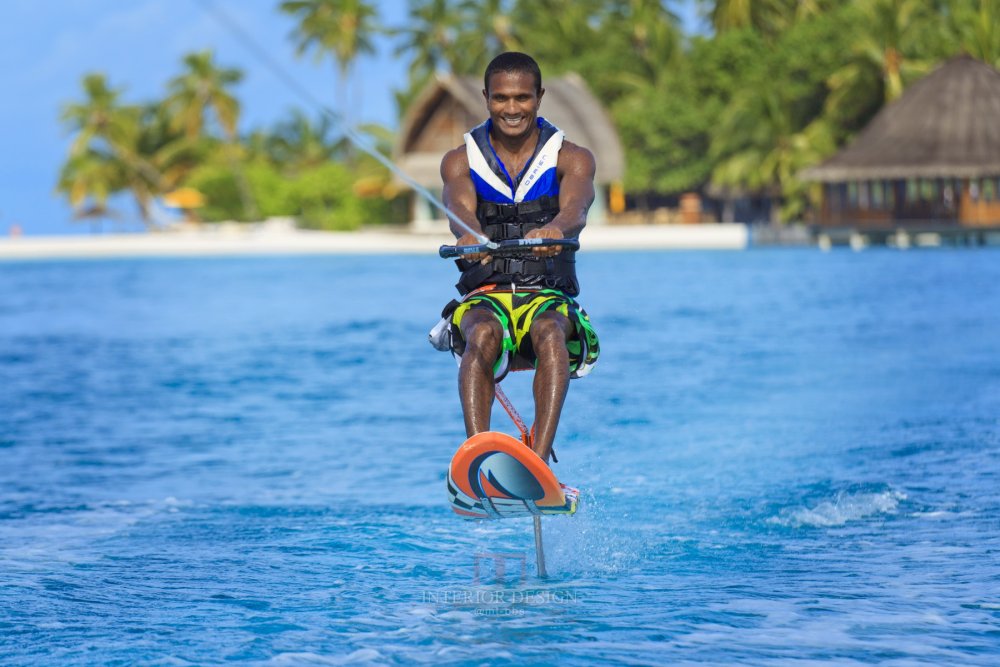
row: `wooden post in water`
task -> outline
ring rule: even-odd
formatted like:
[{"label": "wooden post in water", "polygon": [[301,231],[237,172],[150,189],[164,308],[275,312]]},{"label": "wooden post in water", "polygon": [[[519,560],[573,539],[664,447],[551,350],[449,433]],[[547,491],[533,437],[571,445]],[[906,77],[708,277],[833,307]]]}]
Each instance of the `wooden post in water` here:
[{"label": "wooden post in water", "polygon": [[539,577],[547,577],[542,537],[542,532],[541,528],[540,517],[536,515],[533,517],[534,525],[534,532],[536,551],[536,563]]}]

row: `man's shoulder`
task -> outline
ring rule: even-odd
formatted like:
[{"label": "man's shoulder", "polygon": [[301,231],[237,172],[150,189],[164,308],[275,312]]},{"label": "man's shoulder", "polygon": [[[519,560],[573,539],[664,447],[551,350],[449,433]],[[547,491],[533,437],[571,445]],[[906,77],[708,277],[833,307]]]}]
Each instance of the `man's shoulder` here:
[{"label": "man's shoulder", "polygon": [[451,161],[463,161],[467,163],[468,161],[467,149],[464,144],[447,151],[442,158],[442,162]]},{"label": "man's shoulder", "polygon": [[592,152],[588,149],[570,141],[564,140],[559,155],[558,166],[563,170],[571,168],[575,170],[581,169],[586,170],[591,170],[596,168],[596,161]]},{"label": "man's shoulder", "polygon": [[588,158],[593,159],[593,154],[589,149],[564,139],[561,147],[562,151],[571,159]]},{"label": "man's shoulder", "polygon": [[468,158],[465,146],[463,145],[455,148],[446,152],[442,159],[441,166],[441,170],[442,176],[459,172],[468,172],[469,168]]}]

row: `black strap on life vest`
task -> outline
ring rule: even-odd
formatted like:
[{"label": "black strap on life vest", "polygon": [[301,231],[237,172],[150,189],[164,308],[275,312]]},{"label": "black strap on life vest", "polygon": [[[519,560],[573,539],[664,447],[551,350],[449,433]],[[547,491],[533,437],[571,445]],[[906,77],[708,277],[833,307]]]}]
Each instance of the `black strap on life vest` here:
[{"label": "black strap on life vest", "polygon": [[479,203],[477,207],[477,219],[481,221],[500,220],[517,220],[520,216],[548,211],[558,213],[559,209],[558,197],[544,196],[535,200],[510,204],[489,202],[485,201]]},{"label": "black strap on life vest", "polygon": [[[455,262],[463,273],[456,287],[463,295],[484,284],[517,285],[558,289],[573,297],[579,294],[579,284],[576,277],[574,251],[564,250],[555,256],[547,258],[535,258],[529,255],[521,257],[497,257],[487,264],[460,259]],[[507,204],[488,202],[480,202],[477,208],[477,216],[484,234],[492,241],[499,241],[524,238],[525,234],[550,222],[559,212],[557,197],[542,197],[536,200]]]}]

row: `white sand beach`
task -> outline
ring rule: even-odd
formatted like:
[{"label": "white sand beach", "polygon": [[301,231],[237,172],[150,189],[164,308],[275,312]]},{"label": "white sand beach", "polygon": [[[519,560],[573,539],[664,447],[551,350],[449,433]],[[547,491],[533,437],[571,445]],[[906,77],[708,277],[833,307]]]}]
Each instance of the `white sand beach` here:
[{"label": "white sand beach", "polygon": [[[25,236],[0,240],[0,260],[204,256],[355,254],[435,254],[440,245],[454,243],[454,238],[448,233],[414,233],[404,229],[392,230],[376,229],[353,232],[327,232],[299,230],[286,226],[222,224],[181,231],[61,236]],[[581,240],[583,250],[715,249],[734,250],[746,248],[748,244],[748,226],[741,224],[706,224],[702,225],[591,225],[584,231]]]}]

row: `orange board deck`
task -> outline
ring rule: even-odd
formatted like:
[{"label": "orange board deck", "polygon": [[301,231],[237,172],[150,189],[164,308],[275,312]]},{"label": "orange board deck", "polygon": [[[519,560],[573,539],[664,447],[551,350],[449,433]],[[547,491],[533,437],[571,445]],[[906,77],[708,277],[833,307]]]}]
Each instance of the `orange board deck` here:
[{"label": "orange board deck", "polygon": [[464,442],[453,456],[449,469],[447,483],[449,502],[456,513],[467,518],[495,519],[547,515],[571,515],[576,511],[579,500],[579,490],[560,483],[548,465],[521,441],[507,434],[490,431],[477,434]]}]

